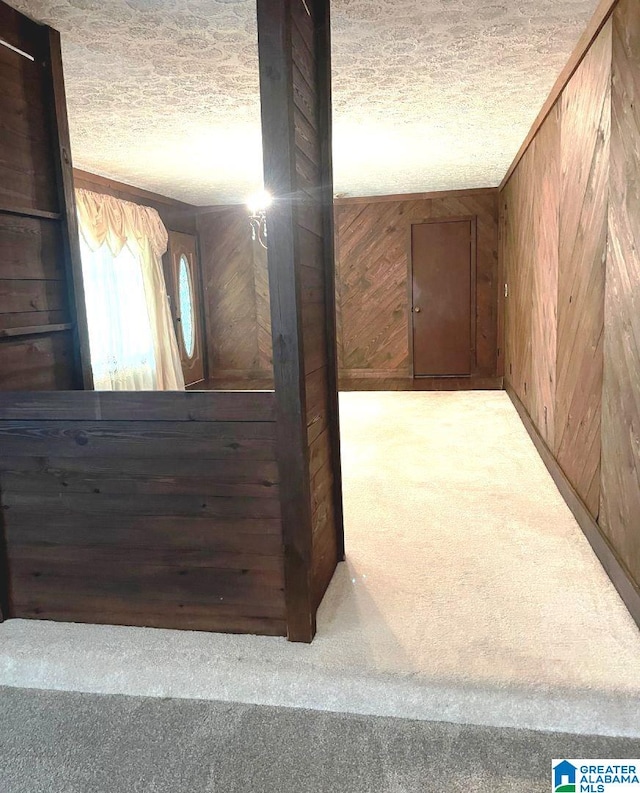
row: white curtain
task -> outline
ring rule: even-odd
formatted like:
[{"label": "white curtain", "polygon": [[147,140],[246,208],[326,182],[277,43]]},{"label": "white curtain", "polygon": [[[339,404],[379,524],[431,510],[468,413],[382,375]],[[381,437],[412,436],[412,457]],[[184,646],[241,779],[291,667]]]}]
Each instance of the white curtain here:
[{"label": "white curtain", "polygon": [[89,328],[91,360],[96,390],[183,390],[185,386],[178,345],[170,312],[161,258],[167,248],[168,235],[156,210],[84,190],[76,190],[76,197],[80,230],[83,276]]}]

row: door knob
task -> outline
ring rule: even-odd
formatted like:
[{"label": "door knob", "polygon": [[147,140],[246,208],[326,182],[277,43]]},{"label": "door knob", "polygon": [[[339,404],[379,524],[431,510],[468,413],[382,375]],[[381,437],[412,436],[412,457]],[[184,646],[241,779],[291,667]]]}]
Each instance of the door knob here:
[{"label": "door knob", "polygon": [[421,312],[421,308],[419,307],[414,307],[414,309],[413,309],[415,313],[419,313]]}]

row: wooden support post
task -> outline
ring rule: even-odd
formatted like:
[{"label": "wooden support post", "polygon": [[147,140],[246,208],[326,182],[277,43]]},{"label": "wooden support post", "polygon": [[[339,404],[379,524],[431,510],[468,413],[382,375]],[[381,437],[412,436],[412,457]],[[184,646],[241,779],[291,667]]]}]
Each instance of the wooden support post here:
[{"label": "wooden support post", "polygon": [[315,613],[344,549],[343,536],[335,339],[334,263],[332,206],[329,0],[257,0],[265,186],[275,200],[268,214],[268,254],[275,386],[278,416],[278,443],[285,552],[285,581],[289,640],[310,642],[315,634]]},{"label": "wooden support post", "polygon": [[47,79],[50,87],[52,137],[60,211],[63,225],[62,242],[62,255],[65,265],[69,309],[74,319],[73,334],[76,377],[76,388],[92,390],[94,386],[90,358],[88,324],[83,282],[71,152],[60,38],[59,32],[49,27],[43,27],[44,49],[47,54]]}]

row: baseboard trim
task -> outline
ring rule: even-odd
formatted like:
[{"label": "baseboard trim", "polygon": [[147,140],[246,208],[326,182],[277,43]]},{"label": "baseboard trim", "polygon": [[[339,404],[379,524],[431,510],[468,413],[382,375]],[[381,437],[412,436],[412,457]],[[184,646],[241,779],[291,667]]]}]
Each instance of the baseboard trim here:
[{"label": "baseboard trim", "polygon": [[640,587],[634,580],[630,572],[581,499],[535,426],[526,408],[509,383],[505,380],[505,389],[520,417],[538,452],[564,500],[576,519],[601,564],[637,625],[640,627]]},{"label": "baseboard trim", "polygon": [[239,369],[237,370],[228,369],[226,370],[213,370],[209,372],[208,380],[225,379],[250,380],[269,378],[273,378],[273,370],[260,370],[262,369],[250,370]]},{"label": "baseboard trim", "polygon": [[365,377],[351,370],[346,373],[342,373],[339,378],[339,388],[343,391],[375,390],[382,391],[460,391],[483,390],[503,390],[503,379],[499,377],[425,377],[413,378],[408,376],[396,375],[374,376],[370,374]]},{"label": "baseboard trim", "polygon": [[412,380],[411,375],[408,369],[394,370],[353,369],[339,369],[338,374],[339,378],[344,379],[365,379],[396,380],[403,379]]}]

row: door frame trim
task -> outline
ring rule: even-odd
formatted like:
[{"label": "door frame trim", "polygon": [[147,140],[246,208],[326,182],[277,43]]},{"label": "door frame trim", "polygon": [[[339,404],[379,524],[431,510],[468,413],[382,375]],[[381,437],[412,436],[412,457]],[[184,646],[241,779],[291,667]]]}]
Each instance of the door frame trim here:
[{"label": "door frame trim", "polygon": [[[413,226],[418,225],[438,223],[471,222],[471,281],[470,285],[471,295],[470,330],[471,347],[470,352],[470,373],[464,377],[473,377],[477,372],[477,214],[468,214],[467,215],[435,217],[431,216],[422,218],[418,216],[409,219],[407,237],[407,251],[408,273],[407,281],[408,307],[409,365],[410,378],[416,380],[414,350],[413,297],[413,277],[414,273],[413,260]],[[448,378],[448,375],[429,375],[428,377]]]}]

